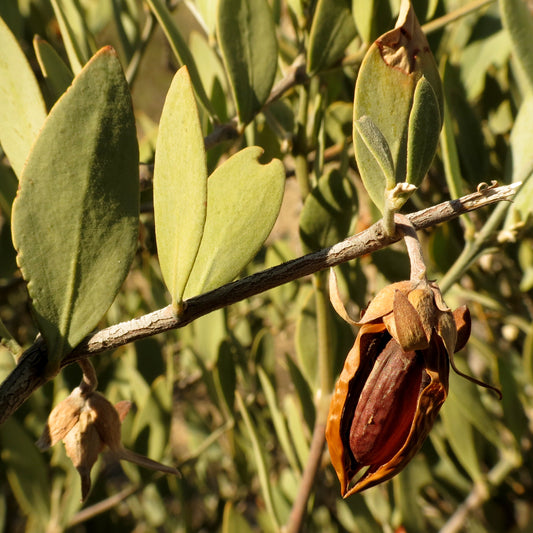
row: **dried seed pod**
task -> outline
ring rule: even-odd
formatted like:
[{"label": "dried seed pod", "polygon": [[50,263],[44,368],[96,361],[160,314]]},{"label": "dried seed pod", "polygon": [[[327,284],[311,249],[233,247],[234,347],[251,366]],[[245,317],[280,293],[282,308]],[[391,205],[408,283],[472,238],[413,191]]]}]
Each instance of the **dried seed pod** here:
[{"label": "dried seed pod", "polygon": [[[452,312],[445,304],[438,288],[435,284],[422,280],[396,283],[383,289],[370,304],[359,323],[361,326],[353,348],[349,353],[333,394],[326,429],[326,436],[332,462],[341,483],[341,492],[344,497],[389,479],[401,470],[421,447],[447,395],[450,357],[458,344],[457,339],[466,342],[464,331],[469,329],[469,316],[467,312],[457,313],[457,323]],[[351,480],[366,466],[366,472],[350,487]],[[458,325],[463,333],[458,336]]]}]

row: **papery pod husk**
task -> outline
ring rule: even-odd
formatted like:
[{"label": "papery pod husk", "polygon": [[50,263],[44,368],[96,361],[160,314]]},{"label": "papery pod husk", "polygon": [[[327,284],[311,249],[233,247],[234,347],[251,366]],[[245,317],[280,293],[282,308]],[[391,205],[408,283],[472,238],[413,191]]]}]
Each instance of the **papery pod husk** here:
[{"label": "papery pod husk", "polygon": [[[363,182],[372,200],[383,213],[384,209],[384,193],[386,189],[392,189],[396,183],[407,181],[417,186],[427,171],[436,149],[443,116],[443,94],[438,69],[410,2],[403,0],[396,27],[379,38],[371,45],[360,67],[354,97],[354,122],[365,116],[370,118],[388,143],[394,164],[395,184],[388,181],[374,156],[358,133],[355,124],[353,134],[355,155]],[[423,110],[413,109],[413,101],[417,87],[423,78],[425,87],[418,91],[417,103]],[[409,141],[409,150],[417,152],[408,154],[408,134],[409,130],[418,137]]]},{"label": "papery pod husk", "polygon": [[[365,324],[362,326],[353,348],[349,353],[333,394],[327,423],[326,434],[331,460],[341,484],[341,495],[345,497],[388,480],[401,471],[419,450],[432,427],[440,409],[447,396],[449,364],[446,349],[441,339],[434,333],[428,350],[424,350],[424,361],[425,371],[431,379],[419,394],[414,417],[406,440],[396,453],[385,464],[365,465],[357,463],[351,453],[349,443],[349,431],[353,413],[347,412],[347,408],[355,410],[356,403],[351,396],[359,394],[354,389],[363,387],[377,355],[391,338],[382,322]],[[353,478],[364,468],[366,469],[362,476],[350,487]]]}]

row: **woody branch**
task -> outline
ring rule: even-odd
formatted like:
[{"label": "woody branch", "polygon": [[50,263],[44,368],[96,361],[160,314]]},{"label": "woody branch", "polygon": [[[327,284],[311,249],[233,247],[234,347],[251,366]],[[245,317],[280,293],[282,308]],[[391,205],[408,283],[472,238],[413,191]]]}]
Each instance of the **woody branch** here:
[{"label": "woody branch", "polygon": [[[184,312],[178,317],[174,316],[171,305],[132,320],[114,325],[87,336],[61,363],[62,367],[105,351],[111,350],[143,338],[185,326],[201,316],[313,273],[332,267],[391,245],[404,237],[400,230],[388,236],[384,231],[380,220],[367,229],[333,246],[282,264],[220,287],[212,291],[186,300]],[[15,368],[0,386],[0,424],[9,418],[32,393],[47,381],[44,372],[47,359],[46,347],[43,340],[39,339],[23,353]],[[516,183],[511,185],[485,188],[456,200],[445,202],[406,216],[417,231],[454,219],[463,214],[500,201],[512,199],[520,184]]]}]

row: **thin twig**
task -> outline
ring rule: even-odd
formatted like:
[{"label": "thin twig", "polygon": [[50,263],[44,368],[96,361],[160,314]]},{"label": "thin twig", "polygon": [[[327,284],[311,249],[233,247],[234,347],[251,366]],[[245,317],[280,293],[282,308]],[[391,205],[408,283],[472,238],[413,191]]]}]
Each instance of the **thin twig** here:
[{"label": "thin twig", "polygon": [[[187,325],[196,319],[213,311],[222,308],[286,283],[373,252],[400,240],[402,236],[399,231],[389,237],[384,234],[381,223],[377,222],[366,230],[333,246],[288,262],[225,285],[207,293],[186,300],[183,314],[178,318],[173,315],[171,305],[132,320],[111,326],[88,336],[61,362],[61,367],[108,350],[112,350],[131,342]],[[15,368],[0,386],[0,425],[34,392],[48,380],[45,376],[47,357],[44,341],[40,339],[24,352]],[[520,184],[484,189],[456,200],[445,202],[411,214],[407,216],[417,230],[428,228],[455,218],[467,212],[504,200],[511,200]]]},{"label": "thin twig", "polygon": [[74,515],[68,523],[67,527],[73,527],[106,512],[120,504],[128,497],[144,488],[144,485],[132,484],[121,491],[103,500],[80,511]]},{"label": "thin twig", "polygon": [[287,524],[282,529],[282,533],[298,533],[302,528],[304,518],[307,514],[307,506],[309,498],[314,486],[314,482],[320,465],[325,442],[325,424],[321,417],[317,417],[314,428],[310,449],[309,456],[304,469],[298,493],[292,507]]}]

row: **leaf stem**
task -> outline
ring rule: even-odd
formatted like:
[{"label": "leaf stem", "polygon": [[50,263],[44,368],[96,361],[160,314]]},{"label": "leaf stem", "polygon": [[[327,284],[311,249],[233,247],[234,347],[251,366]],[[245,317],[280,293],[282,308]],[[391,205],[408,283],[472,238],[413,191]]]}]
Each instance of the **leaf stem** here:
[{"label": "leaf stem", "polygon": [[410,262],[410,280],[415,282],[425,280],[427,280],[427,271],[423,255],[422,248],[415,229],[410,220],[404,215],[396,214],[394,218],[397,228],[403,234],[406,247]]}]

